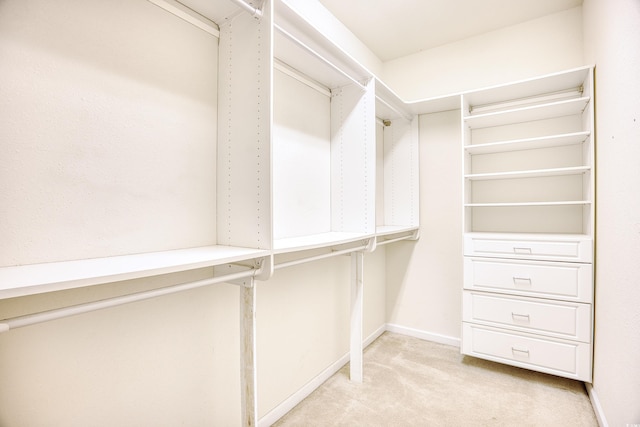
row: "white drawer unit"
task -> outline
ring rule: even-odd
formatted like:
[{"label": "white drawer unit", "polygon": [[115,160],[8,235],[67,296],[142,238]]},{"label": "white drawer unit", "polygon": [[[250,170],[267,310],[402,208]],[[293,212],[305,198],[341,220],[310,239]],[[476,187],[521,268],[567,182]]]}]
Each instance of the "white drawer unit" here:
[{"label": "white drawer unit", "polygon": [[464,354],[566,377],[588,382],[592,380],[591,365],[591,344],[574,341],[548,338],[537,335],[499,329],[465,323],[462,332],[462,350]]},{"label": "white drawer unit", "polygon": [[593,257],[592,252],[592,240],[589,236],[575,235],[520,235],[514,234],[508,235],[493,233],[466,233],[464,241],[464,256],[476,256],[557,261],[578,262],[591,262]]},{"label": "white drawer unit", "polygon": [[463,285],[462,354],[473,356],[585,381],[591,381],[594,313],[595,159],[593,88],[593,67],[581,68],[463,94],[461,101],[463,184],[464,281]]},{"label": "white drawer unit", "polygon": [[592,265],[583,263],[569,263],[470,257],[464,257],[464,288],[469,290],[482,291],[555,299],[584,302],[588,303],[592,301],[593,295],[592,279],[593,275]]},{"label": "white drawer unit", "polygon": [[589,343],[591,339],[591,305],[589,304],[518,297],[511,297],[500,295],[465,291],[463,295],[464,301],[463,321],[473,323],[484,324],[526,332],[537,333],[555,337],[575,340]]}]

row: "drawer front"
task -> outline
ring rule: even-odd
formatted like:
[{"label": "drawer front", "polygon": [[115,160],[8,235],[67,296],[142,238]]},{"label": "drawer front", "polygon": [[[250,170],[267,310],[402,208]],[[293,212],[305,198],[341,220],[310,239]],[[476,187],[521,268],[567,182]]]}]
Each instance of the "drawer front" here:
[{"label": "drawer front", "polygon": [[463,295],[463,321],[478,323],[561,338],[581,341],[586,343],[591,342],[591,304],[564,302],[537,299],[509,297],[465,291]]},{"label": "drawer front", "polygon": [[549,298],[587,302],[591,302],[593,297],[593,272],[591,264],[524,261],[464,257],[464,288],[466,289],[534,296]]},{"label": "drawer front", "polygon": [[464,240],[464,254],[468,256],[491,257],[498,257],[518,259],[546,260],[590,263],[593,259],[590,239],[578,237],[574,239],[566,238],[554,238],[549,235],[539,239],[525,238],[520,238],[515,235],[513,239],[498,235],[488,236],[479,236],[472,233],[467,233]]},{"label": "drawer front", "polygon": [[526,334],[467,324],[463,324],[462,353],[473,356],[535,370],[589,382],[591,381],[591,344],[561,340],[545,339]]}]

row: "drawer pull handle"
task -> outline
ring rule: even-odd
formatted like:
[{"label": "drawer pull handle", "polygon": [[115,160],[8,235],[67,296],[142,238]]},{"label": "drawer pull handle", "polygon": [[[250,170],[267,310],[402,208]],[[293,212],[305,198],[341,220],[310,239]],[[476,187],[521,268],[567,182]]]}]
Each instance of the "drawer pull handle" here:
[{"label": "drawer pull handle", "polygon": [[530,354],[528,349],[519,349],[515,347],[512,347],[512,352],[514,355],[515,356],[525,356],[528,358]]},{"label": "drawer pull handle", "polygon": [[524,277],[515,277],[514,275],[513,280],[514,284],[517,285],[523,285],[530,286],[532,282],[531,279],[532,278]]},{"label": "drawer pull handle", "polygon": [[528,314],[520,314],[512,312],[512,319],[515,321],[524,321],[529,322],[530,320],[530,315]]},{"label": "drawer pull handle", "polygon": [[527,247],[514,247],[513,249],[514,253],[521,254],[531,254],[532,252],[531,248]]}]

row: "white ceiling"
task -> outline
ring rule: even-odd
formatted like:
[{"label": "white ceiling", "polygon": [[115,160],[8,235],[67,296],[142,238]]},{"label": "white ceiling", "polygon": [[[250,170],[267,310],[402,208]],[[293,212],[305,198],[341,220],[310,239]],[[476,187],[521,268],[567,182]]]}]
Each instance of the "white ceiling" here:
[{"label": "white ceiling", "polygon": [[583,0],[318,0],[329,10],[383,61],[387,61],[441,45],[530,20],[581,5]]}]

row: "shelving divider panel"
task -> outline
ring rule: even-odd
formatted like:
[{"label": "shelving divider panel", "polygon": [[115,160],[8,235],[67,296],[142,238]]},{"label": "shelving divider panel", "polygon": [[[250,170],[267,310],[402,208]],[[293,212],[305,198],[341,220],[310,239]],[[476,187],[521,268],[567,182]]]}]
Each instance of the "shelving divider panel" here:
[{"label": "shelving divider panel", "polygon": [[475,115],[468,115],[464,117],[464,120],[471,129],[477,129],[498,126],[513,123],[517,123],[541,120],[557,117],[581,114],[591,99],[588,96],[572,99],[549,103],[540,105],[536,105],[513,109]]},{"label": "shelving divider panel", "polygon": [[134,279],[251,260],[261,258],[269,255],[268,251],[247,248],[223,246],[207,246],[203,247],[109,257],[6,267],[0,268],[0,298],[8,298],[97,285],[111,282]]},{"label": "shelving divider panel", "polygon": [[384,126],[384,220],[384,224],[415,226],[419,224],[419,166],[418,119],[409,120],[400,118],[392,121],[390,126]]},{"label": "shelving divider panel", "polygon": [[487,154],[534,149],[555,147],[569,145],[574,145],[583,143],[591,136],[589,131],[540,137],[487,143],[483,144],[467,145],[463,149],[470,154]]},{"label": "shelving divider panel", "polygon": [[263,10],[263,16],[259,21],[246,13],[241,13],[220,26],[219,79],[217,190],[217,223],[218,243],[226,245],[270,249],[272,244],[271,189],[272,78],[273,54],[272,1],[267,1]]},{"label": "shelving divider panel", "polygon": [[334,92],[331,101],[331,231],[375,234],[375,186],[376,182],[375,167],[376,162],[375,135],[375,105],[374,82],[372,78],[367,84],[367,91],[363,93],[352,85],[345,86]]}]

